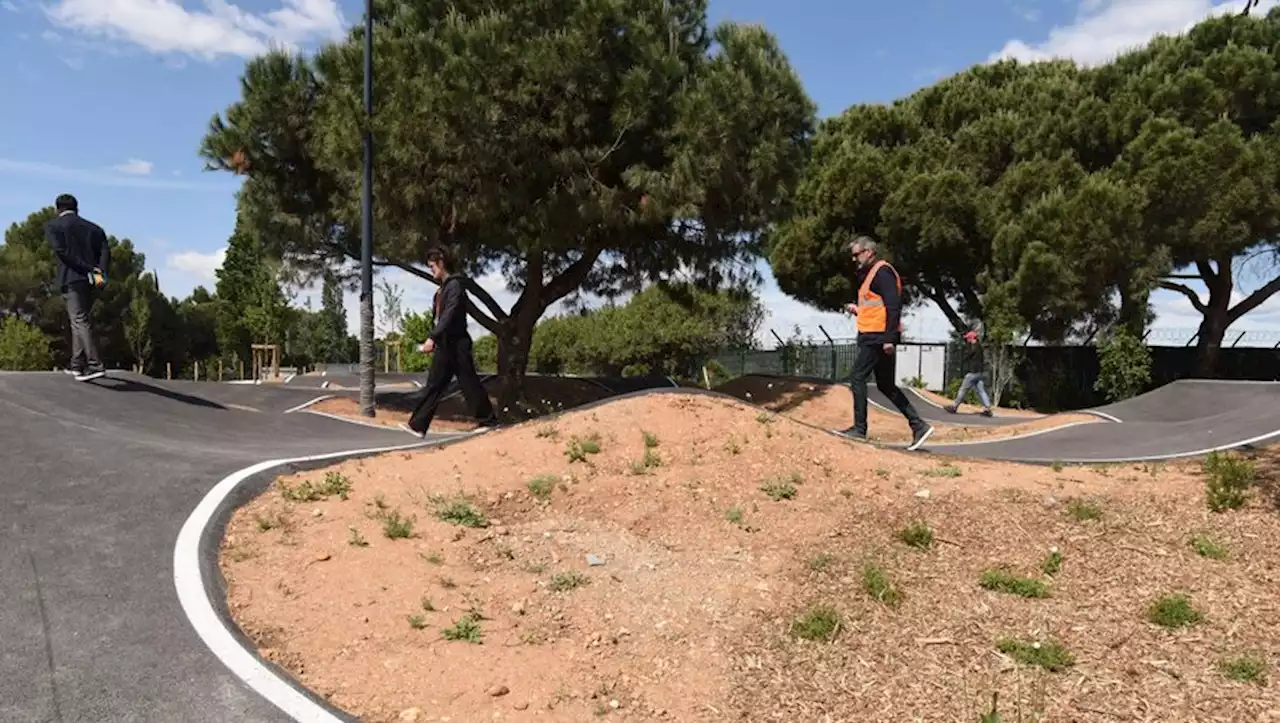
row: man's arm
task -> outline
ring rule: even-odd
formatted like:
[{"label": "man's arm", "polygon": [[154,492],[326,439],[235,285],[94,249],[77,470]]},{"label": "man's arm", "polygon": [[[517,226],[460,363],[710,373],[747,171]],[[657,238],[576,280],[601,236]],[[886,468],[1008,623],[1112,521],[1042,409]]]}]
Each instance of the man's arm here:
[{"label": "man's arm", "polygon": [[897,343],[899,339],[899,328],[901,313],[901,298],[897,286],[897,280],[893,271],[887,267],[881,267],[871,282],[871,290],[882,298],[886,312],[886,328],[884,337],[887,343]]},{"label": "man's arm", "polygon": [[60,261],[67,267],[86,275],[90,273],[92,269],[70,254],[62,232],[54,229],[54,223],[45,225],[45,237]]},{"label": "man's arm", "polygon": [[441,297],[440,312],[435,321],[434,327],[429,335],[432,340],[439,341],[463,307],[462,300],[463,291],[461,280],[449,279],[440,290]]}]

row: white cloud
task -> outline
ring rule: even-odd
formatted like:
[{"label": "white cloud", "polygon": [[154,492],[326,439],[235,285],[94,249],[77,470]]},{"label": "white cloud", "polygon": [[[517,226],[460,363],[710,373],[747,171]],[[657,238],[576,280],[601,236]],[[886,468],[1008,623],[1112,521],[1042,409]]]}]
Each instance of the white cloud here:
[{"label": "white cloud", "polygon": [[129,159],[126,162],[113,166],[113,170],[119,173],[136,176],[145,176],[150,175],[153,169],[153,165],[151,162],[139,159]]},{"label": "white cloud", "polygon": [[198,183],[194,182],[125,175],[108,170],[89,170],[63,167],[53,164],[0,158],[0,175],[5,173],[27,177],[36,177],[63,182],[78,184],[124,187],[157,190],[176,190],[207,191],[225,193],[232,192],[236,186],[225,183]]},{"label": "white cloud", "polygon": [[[1081,0],[1075,23],[1050,29],[1048,38],[1038,43],[1029,43],[1019,39],[1011,40],[989,59],[1014,58],[1025,61],[1036,61],[1057,58],[1070,58],[1084,65],[1093,65],[1107,62],[1123,52],[1143,46],[1158,34],[1180,34],[1210,16],[1243,10],[1245,0],[1214,1],[1210,0]],[[1280,0],[1262,0],[1251,12],[1260,16],[1278,4]]]},{"label": "white cloud", "polygon": [[165,262],[167,268],[178,271],[190,277],[194,282],[191,287],[167,292],[173,295],[186,296],[196,284],[212,284],[216,282],[216,272],[221,266],[225,258],[226,248],[224,247],[210,253],[205,253],[194,251],[184,251],[168,255]]},{"label": "white cloud", "polygon": [[13,13],[19,13],[20,9],[14,3],[9,0],[0,0],[0,8]]},{"label": "white cloud", "polygon": [[87,35],[131,44],[154,53],[185,55],[211,60],[223,55],[250,57],[263,53],[272,47],[294,48],[313,39],[338,38],[345,32],[343,16],[336,0],[284,0],[276,10],[262,14],[256,14],[223,0],[205,0],[206,11],[187,10],[179,0],[57,0],[44,10],[50,21],[63,28]]}]

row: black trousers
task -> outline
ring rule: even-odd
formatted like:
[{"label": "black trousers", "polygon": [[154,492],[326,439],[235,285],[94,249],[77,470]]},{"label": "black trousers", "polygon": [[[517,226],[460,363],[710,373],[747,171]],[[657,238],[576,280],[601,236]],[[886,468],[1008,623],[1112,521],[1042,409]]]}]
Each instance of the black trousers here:
[{"label": "black trousers", "polygon": [[99,369],[103,367],[94,338],[90,322],[90,313],[95,300],[93,291],[87,281],[75,281],[62,289],[70,323],[72,347],[69,368],[74,371],[79,371]]},{"label": "black trousers", "polygon": [[414,432],[423,433],[428,430],[444,394],[451,381],[456,377],[469,409],[475,418],[482,421],[492,421],[495,416],[493,407],[476,371],[473,355],[472,342],[470,336],[442,337],[433,354],[433,361],[421,399],[415,408],[408,424]]},{"label": "black trousers", "polygon": [[925,424],[918,414],[905,394],[896,384],[896,355],[885,353],[881,343],[872,345],[860,345],[851,376],[851,386],[854,399],[854,432],[864,435],[868,432],[868,379],[874,373],[877,387],[894,405],[907,420],[913,432],[923,428]]}]

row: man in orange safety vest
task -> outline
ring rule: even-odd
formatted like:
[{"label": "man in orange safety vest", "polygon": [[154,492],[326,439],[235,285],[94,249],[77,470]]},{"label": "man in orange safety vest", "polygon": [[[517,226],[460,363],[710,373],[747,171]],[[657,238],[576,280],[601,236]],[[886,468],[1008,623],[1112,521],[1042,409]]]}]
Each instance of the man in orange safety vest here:
[{"label": "man in orange safety vest", "polygon": [[868,379],[874,372],[877,387],[907,419],[914,436],[908,450],[918,449],[933,432],[933,428],[921,418],[896,382],[895,345],[900,339],[902,281],[893,266],[878,257],[877,243],[868,236],[859,236],[846,244],[846,248],[863,274],[856,303],[847,304],[846,310],[856,317],[858,352],[851,375],[851,388],[854,399],[854,425],[842,433],[850,438],[866,440],[868,426],[867,413]]}]

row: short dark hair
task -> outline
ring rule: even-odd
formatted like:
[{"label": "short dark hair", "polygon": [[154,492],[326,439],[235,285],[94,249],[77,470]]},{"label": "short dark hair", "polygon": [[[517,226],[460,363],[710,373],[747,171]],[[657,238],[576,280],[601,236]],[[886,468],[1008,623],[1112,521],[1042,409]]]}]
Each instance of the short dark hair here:
[{"label": "short dark hair", "polygon": [[72,194],[60,194],[55,201],[55,207],[58,213],[69,211],[78,212],[78,201]]},{"label": "short dark hair", "polygon": [[433,247],[426,252],[426,263],[439,263],[447,270],[451,270],[451,265],[448,253],[443,247]]}]

